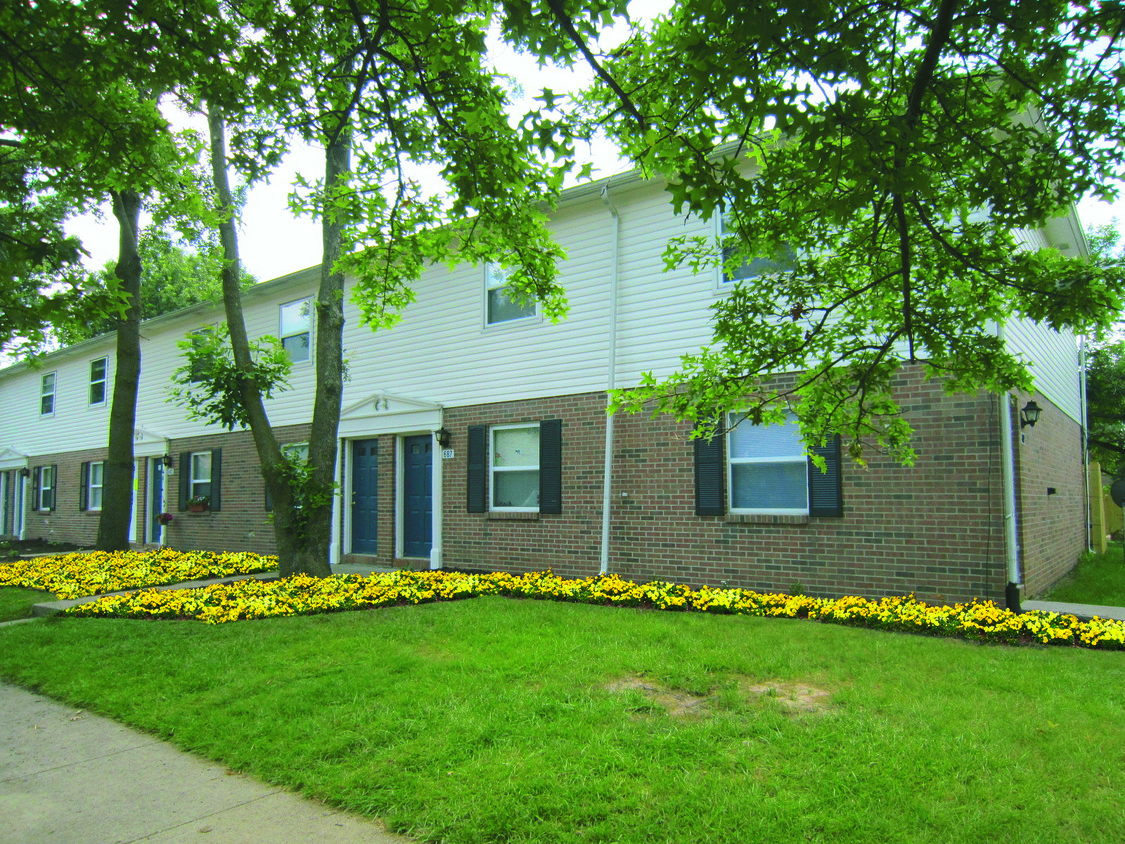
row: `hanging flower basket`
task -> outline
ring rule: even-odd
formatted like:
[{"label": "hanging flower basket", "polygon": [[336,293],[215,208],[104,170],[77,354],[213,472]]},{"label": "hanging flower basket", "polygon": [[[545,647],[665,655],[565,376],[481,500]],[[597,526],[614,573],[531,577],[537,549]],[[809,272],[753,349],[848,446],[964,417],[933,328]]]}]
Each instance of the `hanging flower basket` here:
[{"label": "hanging flower basket", "polygon": [[160,525],[165,526],[172,522],[173,518],[172,514],[166,512],[162,512],[155,518]]}]

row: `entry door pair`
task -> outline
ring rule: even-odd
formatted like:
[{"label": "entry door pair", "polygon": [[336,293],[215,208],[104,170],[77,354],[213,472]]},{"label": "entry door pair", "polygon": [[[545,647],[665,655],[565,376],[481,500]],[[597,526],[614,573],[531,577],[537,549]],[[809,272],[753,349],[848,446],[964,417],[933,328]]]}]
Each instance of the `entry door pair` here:
[{"label": "entry door pair", "polygon": [[[403,554],[407,557],[429,558],[432,542],[432,437],[428,435],[404,437],[403,444],[402,498],[403,502]],[[378,484],[378,440],[372,439],[355,441],[352,448],[352,553],[377,554]]]}]

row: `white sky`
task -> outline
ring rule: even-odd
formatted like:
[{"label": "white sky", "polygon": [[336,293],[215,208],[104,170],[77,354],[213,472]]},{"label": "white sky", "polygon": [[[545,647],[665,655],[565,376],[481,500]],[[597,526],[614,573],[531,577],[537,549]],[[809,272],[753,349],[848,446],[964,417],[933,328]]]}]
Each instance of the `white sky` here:
[{"label": "white sky", "polygon": [[[256,186],[249,194],[240,229],[240,254],[244,267],[261,282],[319,263],[321,258],[321,235],[319,223],[308,217],[295,218],[288,209],[288,199],[295,174],[300,168],[311,181],[323,173],[323,157],[317,149],[303,148],[295,151],[267,183]],[[533,107],[533,98],[545,87],[557,93],[575,89],[587,83],[592,75],[585,62],[577,64],[575,70],[538,67],[534,58],[502,49],[496,65],[523,86],[525,96],[513,110],[519,114]],[[86,265],[97,268],[117,258],[117,227],[110,214],[106,211],[100,221],[92,214],[72,221],[66,228],[81,238],[90,255]],[[1083,226],[1102,225],[1116,217],[1125,227],[1125,200],[1125,195],[1112,205],[1086,199],[1077,206]],[[628,164],[619,158],[611,145],[605,142],[585,153],[595,166],[595,176],[605,176],[628,168]],[[631,0],[630,10],[634,17],[650,18],[671,6],[673,0]],[[624,28],[618,28],[602,37],[602,49],[610,49],[623,38]]]}]

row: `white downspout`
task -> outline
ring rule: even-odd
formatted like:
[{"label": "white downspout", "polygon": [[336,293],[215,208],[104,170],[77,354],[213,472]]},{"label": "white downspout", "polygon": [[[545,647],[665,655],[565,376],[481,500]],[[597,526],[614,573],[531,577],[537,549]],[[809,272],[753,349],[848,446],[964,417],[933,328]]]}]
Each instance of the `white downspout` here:
[{"label": "white downspout", "polygon": [[[1017,513],[1014,462],[1013,458],[1014,440],[1011,419],[1011,406],[1009,394],[1005,391],[1000,397],[1001,457],[1004,501],[1005,543],[1007,566],[1007,583],[1005,593],[1008,608],[1018,613],[1020,609],[1019,589],[1022,588],[1017,525]],[[1003,323],[997,323],[997,336],[1003,344],[1006,340],[1005,332]]]},{"label": "white downspout", "polygon": [[619,214],[609,198],[609,182],[607,181],[601,192],[601,199],[611,215],[611,255],[607,371],[607,410],[605,436],[602,530],[599,575],[608,574],[610,545],[612,477],[615,415],[608,412],[611,391],[615,388],[618,305],[619,245]]},{"label": "white downspout", "polygon": [[438,428],[431,432],[432,442],[431,450],[432,454],[431,502],[432,512],[432,522],[430,564],[430,570],[442,569],[443,564],[443,486],[442,482],[443,470],[442,446],[438,439],[437,430],[444,428],[444,419],[443,412],[439,412]]},{"label": "white downspout", "polygon": [[1087,529],[1087,551],[1093,551],[1092,532],[1092,501],[1090,493],[1089,470],[1090,466],[1088,436],[1087,395],[1087,360],[1085,338],[1079,337],[1080,410],[1083,464],[1083,484]]}]

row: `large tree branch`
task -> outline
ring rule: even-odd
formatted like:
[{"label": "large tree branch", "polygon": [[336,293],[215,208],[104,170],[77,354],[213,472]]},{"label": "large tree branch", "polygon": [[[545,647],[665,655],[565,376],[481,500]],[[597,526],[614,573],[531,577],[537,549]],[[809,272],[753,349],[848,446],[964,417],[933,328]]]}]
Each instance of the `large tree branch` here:
[{"label": "large tree branch", "polygon": [[647,129],[650,125],[630,97],[597,60],[588,47],[584,39],[577,31],[570,16],[566,12],[561,0],[547,0],[547,4],[561,28],[578,49],[599,78],[614,92],[619,99],[623,108],[636,120],[642,130]]}]

